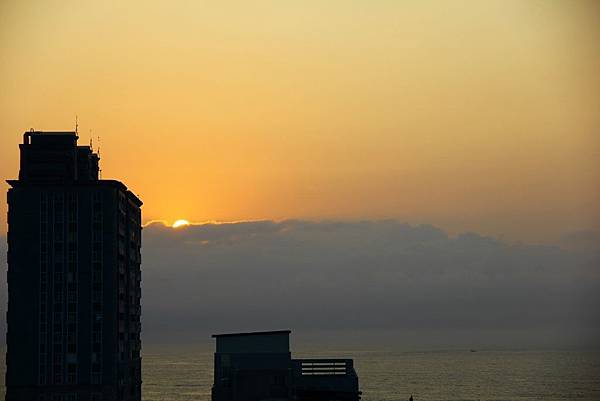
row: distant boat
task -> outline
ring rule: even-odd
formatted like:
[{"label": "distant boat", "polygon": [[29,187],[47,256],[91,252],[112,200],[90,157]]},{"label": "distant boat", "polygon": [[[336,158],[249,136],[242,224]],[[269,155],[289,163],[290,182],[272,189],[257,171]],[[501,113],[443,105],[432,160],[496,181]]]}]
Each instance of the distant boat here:
[{"label": "distant boat", "polygon": [[478,351],[474,349],[470,349],[470,352],[476,352]]}]

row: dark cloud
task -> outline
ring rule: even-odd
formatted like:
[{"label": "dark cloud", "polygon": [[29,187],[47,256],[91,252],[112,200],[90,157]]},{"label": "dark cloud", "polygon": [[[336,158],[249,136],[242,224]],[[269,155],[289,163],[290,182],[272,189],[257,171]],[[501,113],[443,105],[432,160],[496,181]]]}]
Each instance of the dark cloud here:
[{"label": "dark cloud", "polygon": [[[314,222],[289,220],[281,222],[265,221],[194,225],[174,230],[159,223],[148,226],[143,231],[143,327],[145,339],[154,342],[194,341],[205,338],[208,333],[235,330],[291,328],[299,332],[319,331],[429,333],[429,343],[451,343],[469,333],[497,333],[495,343],[502,343],[504,333],[537,333],[529,336],[530,343],[566,334],[571,344],[582,345],[600,328],[600,262],[599,252],[563,250],[557,247],[510,244],[472,233],[450,237],[444,232],[430,225],[412,226],[392,221]],[[6,299],[5,287],[0,294]]]},{"label": "dark cloud", "polygon": [[442,333],[446,330],[538,330],[542,332],[567,329],[576,338],[576,332],[600,327],[600,317],[594,308],[600,300],[600,274],[598,254],[566,251],[557,247],[508,244],[472,233],[451,237],[431,225],[412,226],[392,221],[327,222],[287,221],[280,222],[261,221],[197,225],[175,230],[155,223],[144,230],[143,284],[144,288],[144,324],[146,333],[182,333],[286,327],[309,330],[409,330],[422,329]]},{"label": "dark cloud", "polygon": [[573,250],[593,251],[600,252],[600,232],[596,231],[588,230],[581,231],[570,232],[562,236],[560,244],[563,248]]}]

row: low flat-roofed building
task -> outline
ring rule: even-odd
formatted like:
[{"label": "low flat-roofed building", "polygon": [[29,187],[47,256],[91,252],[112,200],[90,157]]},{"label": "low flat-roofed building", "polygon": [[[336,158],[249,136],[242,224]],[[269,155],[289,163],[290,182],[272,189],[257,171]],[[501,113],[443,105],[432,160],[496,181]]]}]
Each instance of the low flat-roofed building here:
[{"label": "low flat-roofed building", "polygon": [[212,401],[250,401],[273,400],[319,401],[338,400],[356,401],[360,399],[358,379],[351,359],[292,359],[289,344],[290,330],[223,334],[213,335],[216,340],[216,350],[214,358],[214,383],[212,389]]}]

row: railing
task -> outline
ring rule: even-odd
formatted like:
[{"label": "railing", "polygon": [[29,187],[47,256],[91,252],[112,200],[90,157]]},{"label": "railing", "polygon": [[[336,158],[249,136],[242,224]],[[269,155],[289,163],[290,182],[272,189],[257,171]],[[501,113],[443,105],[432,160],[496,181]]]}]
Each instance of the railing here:
[{"label": "railing", "polygon": [[296,369],[302,376],[328,376],[333,375],[337,376],[350,375],[355,375],[352,359],[294,359],[293,361]]}]

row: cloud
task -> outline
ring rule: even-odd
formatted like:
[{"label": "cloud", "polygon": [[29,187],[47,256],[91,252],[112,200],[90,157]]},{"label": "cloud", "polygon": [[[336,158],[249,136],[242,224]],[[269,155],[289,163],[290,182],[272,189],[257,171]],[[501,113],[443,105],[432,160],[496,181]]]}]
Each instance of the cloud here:
[{"label": "cloud", "polygon": [[146,333],[181,333],[287,327],[303,330],[424,330],[443,332],[447,330],[536,330],[547,332],[567,328],[571,334],[600,327],[600,320],[594,306],[600,302],[600,274],[598,254],[566,251],[557,247],[508,244],[472,233],[452,237],[430,225],[412,226],[393,221],[315,222],[290,220],[281,222],[265,221],[193,225],[177,231],[156,223],[144,229],[143,275],[144,297],[144,325]]},{"label": "cloud", "polygon": [[576,231],[570,232],[562,236],[560,243],[561,246],[566,249],[575,250],[593,251],[600,252],[600,232],[596,231],[588,230],[583,230],[581,231]]},{"label": "cloud", "polygon": [[[546,339],[566,336],[570,345],[585,345],[600,332],[600,314],[596,311],[600,301],[600,253],[591,251],[570,251],[556,247],[506,243],[473,233],[467,233],[452,237],[440,229],[427,225],[413,226],[392,221],[331,221],[317,222],[290,220],[281,222],[263,221],[192,225],[174,230],[159,223],[147,225],[143,232],[143,332],[145,340],[153,342],[194,342],[207,338],[208,333],[236,330],[291,328],[298,332],[321,331],[415,333],[416,343],[428,336],[428,344],[458,344],[466,333],[496,333],[494,344],[508,344],[507,333],[512,333],[510,344],[520,344],[518,339],[527,337],[530,343],[539,344]],[[3,240],[0,251],[4,259],[6,246]],[[6,287],[0,290],[5,305]]]}]

